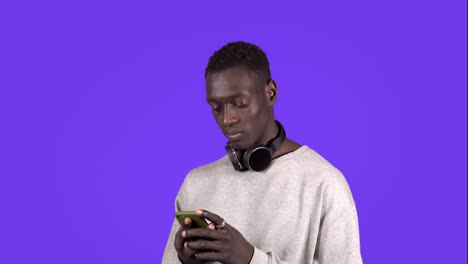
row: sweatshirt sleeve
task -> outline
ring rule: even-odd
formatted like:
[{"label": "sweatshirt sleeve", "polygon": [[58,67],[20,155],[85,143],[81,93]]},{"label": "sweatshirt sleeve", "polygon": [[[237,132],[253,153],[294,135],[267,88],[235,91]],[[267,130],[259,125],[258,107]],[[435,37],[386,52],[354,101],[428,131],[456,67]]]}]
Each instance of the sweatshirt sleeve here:
[{"label": "sweatshirt sleeve", "polygon": [[[344,176],[339,172],[333,173],[323,182],[322,197],[322,211],[319,232],[317,238],[310,238],[317,240],[315,248],[311,248],[309,253],[314,255],[312,264],[362,264],[362,260],[360,252],[360,242],[357,212],[351,192]],[[288,264],[281,260],[275,252],[264,252],[254,246],[254,253],[250,264]]]},{"label": "sweatshirt sleeve", "polygon": [[314,256],[314,264],[330,264],[334,263],[353,264],[362,264],[362,260],[360,250],[360,244],[358,218],[356,207],[348,184],[344,176],[337,169],[336,173],[331,174],[329,178],[325,181],[323,191],[323,197],[322,212],[319,231]]},{"label": "sweatshirt sleeve", "polygon": [[266,253],[255,247],[254,248],[254,253],[252,258],[249,264],[287,264],[287,263],[280,260],[276,254],[272,252],[268,252]]}]

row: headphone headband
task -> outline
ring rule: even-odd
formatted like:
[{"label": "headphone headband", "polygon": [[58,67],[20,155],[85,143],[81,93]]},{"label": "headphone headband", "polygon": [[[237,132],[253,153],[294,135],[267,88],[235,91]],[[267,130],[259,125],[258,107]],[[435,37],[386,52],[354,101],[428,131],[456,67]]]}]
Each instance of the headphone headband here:
[{"label": "headphone headband", "polygon": [[272,149],[273,152],[275,152],[279,149],[281,145],[284,141],[286,137],[284,128],[283,127],[279,121],[275,121],[277,125],[278,129],[278,131],[277,135],[268,145],[269,148]]}]

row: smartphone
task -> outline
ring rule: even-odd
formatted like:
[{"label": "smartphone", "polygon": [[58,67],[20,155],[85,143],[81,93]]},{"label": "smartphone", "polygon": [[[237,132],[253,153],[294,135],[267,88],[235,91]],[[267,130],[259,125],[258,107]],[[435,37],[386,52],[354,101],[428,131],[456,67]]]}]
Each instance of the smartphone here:
[{"label": "smartphone", "polygon": [[181,225],[184,225],[184,221],[186,217],[189,217],[192,221],[191,225],[189,226],[192,228],[206,228],[208,227],[208,223],[202,218],[194,213],[196,212],[194,211],[179,211],[177,212],[176,213],[176,218]]}]

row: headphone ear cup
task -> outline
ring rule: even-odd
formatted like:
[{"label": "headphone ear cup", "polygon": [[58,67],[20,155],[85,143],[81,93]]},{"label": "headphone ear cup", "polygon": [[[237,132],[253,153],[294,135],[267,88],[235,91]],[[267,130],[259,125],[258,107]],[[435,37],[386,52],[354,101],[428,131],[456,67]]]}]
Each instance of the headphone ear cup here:
[{"label": "headphone ear cup", "polygon": [[270,164],[272,160],[272,152],[270,149],[263,145],[255,145],[251,147],[250,147],[245,153],[243,157],[243,163],[245,166],[247,168],[254,171],[261,171],[267,168]]},{"label": "headphone ear cup", "polygon": [[273,153],[277,151],[286,138],[286,134],[281,124],[277,121],[276,121],[279,131],[277,136],[273,139],[269,141],[267,145],[263,145],[259,144],[252,146],[246,150],[237,150],[228,142],[225,148],[232,163],[236,171],[243,171],[247,170],[260,171],[265,170],[272,163]]}]

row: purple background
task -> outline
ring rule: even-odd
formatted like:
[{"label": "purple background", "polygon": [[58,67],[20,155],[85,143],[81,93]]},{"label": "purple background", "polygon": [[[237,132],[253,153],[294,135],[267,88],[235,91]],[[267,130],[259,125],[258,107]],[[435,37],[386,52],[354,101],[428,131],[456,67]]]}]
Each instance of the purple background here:
[{"label": "purple background", "polygon": [[358,207],[363,258],[366,263],[466,263],[467,229],[466,111],[467,105],[466,1],[360,1],[251,2],[247,1],[137,1],[2,1],[0,5],[0,126],[0,263],[160,263],[172,220],[174,198],[187,172],[192,168],[212,161],[223,155],[225,142],[204,99],[204,69],[210,55],[228,41],[243,40],[255,43],[265,50],[271,62],[272,75],[279,85],[279,99],[276,106],[277,118],[283,122],[290,137],[316,150],[342,171],[348,180]]}]

